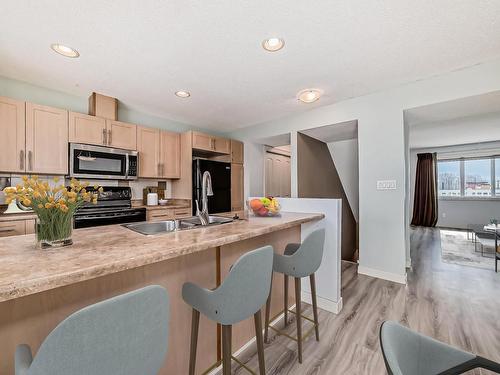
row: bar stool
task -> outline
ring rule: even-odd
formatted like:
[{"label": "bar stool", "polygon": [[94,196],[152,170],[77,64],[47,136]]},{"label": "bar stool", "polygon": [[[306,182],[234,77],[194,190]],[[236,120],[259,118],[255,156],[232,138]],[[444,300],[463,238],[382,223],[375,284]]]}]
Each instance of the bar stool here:
[{"label": "bar stool", "polygon": [[162,366],[167,351],[168,337],[169,299],[166,291],[162,286],[154,285],[133,291],[86,307],[72,314],[58,325],[44,340],[33,360],[30,346],[25,344],[17,346],[15,356],[15,375],[78,375],[85,374],[156,375]]},{"label": "bar stool", "polygon": [[[303,336],[302,333],[302,318],[312,322],[314,325],[316,340],[319,341],[319,327],[316,292],[315,273],[321,264],[325,237],[325,229],[318,229],[309,234],[305,239],[302,244],[290,243],[285,248],[284,255],[274,254],[273,271],[284,274],[284,316],[285,326],[287,326],[288,312],[296,314],[297,332],[296,338],[284,333],[270,325],[270,313],[271,295],[270,293],[266,304],[265,327],[265,332],[264,341],[268,343],[268,328],[275,330],[278,334],[282,334],[293,340],[297,341],[298,345],[298,361],[302,364],[302,341],[312,333],[312,329]],[[301,314],[301,278],[309,276],[310,281],[314,320],[304,316]],[[288,276],[294,277],[295,285],[296,312],[288,309]]]},{"label": "bar stool", "polygon": [[[223,355],[222,362],[224,375],[231,375],[231,358],[252,373],[254,372],[232,355],[231,346],[231,339],[232,325],[248,318],[254,316],[255,330],[258,354],[260,375],[265,375],[265,368],[262,332],[261,308],[265,303],[270,291],[272,274],[273,254],[273,246],[267,246],[251,251],[240,257],[230,270],[228,275],[220,286],[214,290],[205,289],[191,283],[183,284],[182,294],[184,301],[192,307],[192,321],[189,375],[195,375],[196,356],[199,322],[201,312],[210,319],[222,325],[222,343]],[[220,364],[219,361],[214,367]]]}]

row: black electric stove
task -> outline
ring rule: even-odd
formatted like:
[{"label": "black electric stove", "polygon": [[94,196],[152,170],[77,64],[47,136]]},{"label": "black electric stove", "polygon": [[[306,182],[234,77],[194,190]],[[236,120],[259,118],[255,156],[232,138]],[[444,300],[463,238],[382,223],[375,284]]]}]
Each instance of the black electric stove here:
[{"label": "black electric stove", "polygon": [[[82,228],[106,225],[146,221],[146,208],[132,208],[131,201],[131,187],[108,186],[103,188],[103,191],[98,194],[97,204],[86,203],[78,209],[74,216],[74,228]],[[87,191],[92,192],[96,192],[92,187],[88,187]]]}]

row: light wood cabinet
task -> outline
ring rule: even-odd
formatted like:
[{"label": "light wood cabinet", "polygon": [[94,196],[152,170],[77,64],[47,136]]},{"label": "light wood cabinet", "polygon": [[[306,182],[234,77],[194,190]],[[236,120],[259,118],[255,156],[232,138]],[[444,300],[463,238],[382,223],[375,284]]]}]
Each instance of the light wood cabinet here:
[{"label": "light wood cabinet", "polygon": [[243,142],[238,141],[234,140],[231,140],[231,162],[234,163],[239,163],[243,164],[244,160],[244,146]]},{"label": "light wood cabinet", "polygon": [[192,148],[197,150],[204,151],[221,154],[230,154],[231,150],[231,140],[226,138],[218,137],[203,133],[197,132],[192,132]]},{"label": "light wood cabinet", "polygon": [[233,211],[244,210],[244,168],[242,164],[236,164],[232,163],[231,166],[231,210]]},{"label": "light wood cabinet", "polygon": [[69,141],[71,142],[88,144],[99,145],[106,145],[106,140],[107,136],[106,131],[106,119],[84,114],[73,112],[69,112]]},{"label": "light wood cabinet", "polygon": [[172,132],[143,127],[137,127],[137,147],[139,154],[139,177],[148,178],[164,178],[169,179],[180,178],[180,134]]},{"label": "light wood cabinet", "polygon": [[0,97],[0,172],[25,172],[25,102],[19,101],[4,97]]},{"label": "light wood cabinet", "polygon": [[6,221],[0,222],[0,237],[5,237],[21,235],[29,234],[33,234],[35,231],[35,219],[28,219],[26,220],[18,220]]},{"label": "light wood cabinet", "polygon": [[137,150],[137,127],[136,125],[123,122],[110,120],[106,120],[107,138],[107,145],[113,147],[124,149],[133,150]]},{"label": "light wood cabinet", "polygon": [[215,149],[214,137],[210,136],[210,135],[198,132],[193,132],[192,137],[192,147],[195,149],[207,151],[214,151]]},{"label": "light wood cabinet", "polygon": [[161,177],[171,179],[176,178],[180,178],[180,160],[181,156],[180,135],[181,134],[177,133],[166,131],[161,131],[160,137],[161,139],[160,152]]},{"label": "light wood cabinet", "polygon": [[60,175],[68,173],[68,111],[56,108],[30,103],[26,103],[26,172],[30,173],[53,174],[58,174]]},{"label": "light wood cabinet", "polygon": [[156,129],[137,126],[137,150],[139,154],[139,177],[148,178],[157,178],[161,177],[160,164],[160,130]]},{"label": "light wood cabinet", "polygon": [[225,154],[230,154],[231,150],[231,140],[229,139],[219,137],[215,137],[214,140],[214,150],[216,153]]}]

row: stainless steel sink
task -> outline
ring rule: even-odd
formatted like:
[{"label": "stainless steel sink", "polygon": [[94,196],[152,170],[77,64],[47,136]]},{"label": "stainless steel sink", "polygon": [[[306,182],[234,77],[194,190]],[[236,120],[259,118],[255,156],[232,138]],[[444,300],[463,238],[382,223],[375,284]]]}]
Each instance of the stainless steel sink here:
[{"label": "stainless steel sink", "polygon": [[[145,235],[153,235],[165,233],[182,230],[193,229],[200,227],[202,227],[200,219],[197,216],[192,217],[180,220],[170,220],[154,222],[142,222],[126,224],[121,225],[129,229]],[[229,218],[217,216],[209,216],[209,226],[232,222],[233,220]]]},{"label": "stainless steel sink", "polygon": [[[232,220],[234,219],[221,216],[210,215],[208,218],[209,220],[209,225],[213,225],[220,224],[228,223],[234,221]],[[182,223],[186,223],[193,224],[197,226],[201,226],[201,221],[199,217],[195,216],[192,217],[180,220]]]}]

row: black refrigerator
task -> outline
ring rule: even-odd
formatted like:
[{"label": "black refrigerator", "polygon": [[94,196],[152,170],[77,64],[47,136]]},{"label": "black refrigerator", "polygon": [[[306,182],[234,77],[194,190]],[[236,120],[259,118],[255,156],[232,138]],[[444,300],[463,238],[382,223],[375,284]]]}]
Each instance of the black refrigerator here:
[{"label": "black refrigerator", "polygon": [[210,214],[226,212],[231,212],[231,163],[201,159],[195,159],[193,162],[193,166],[192,170],[193,174],[193,215],[196,215],[196,200],[197,200],[201,211],[202,207],[202,177],[205,171],[209,172],[211,176],[213,196],[208,196],[208,209]]}]

